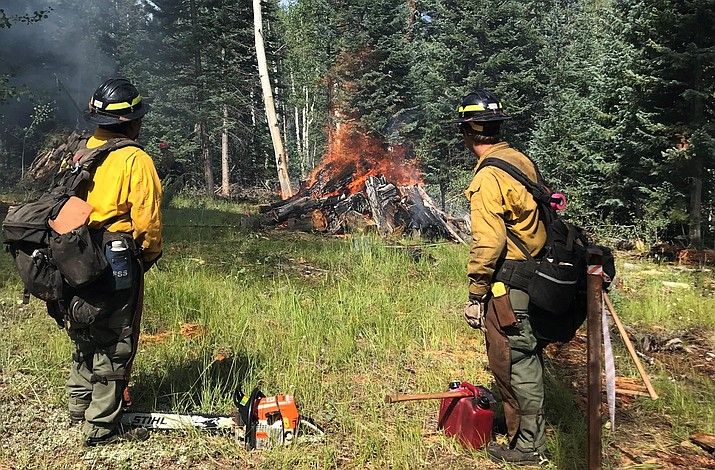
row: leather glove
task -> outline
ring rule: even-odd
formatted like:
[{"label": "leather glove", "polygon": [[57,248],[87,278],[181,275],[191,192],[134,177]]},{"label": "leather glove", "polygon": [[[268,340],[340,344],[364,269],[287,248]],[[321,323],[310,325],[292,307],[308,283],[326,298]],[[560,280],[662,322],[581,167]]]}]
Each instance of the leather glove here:
[{"label": "leather glove", "polygon": [[464,311],[465,320],[469,325],[470,327],[484,331],[484,316],[486,312],[486,303],[482,301],[470,300],[467,304]]}]

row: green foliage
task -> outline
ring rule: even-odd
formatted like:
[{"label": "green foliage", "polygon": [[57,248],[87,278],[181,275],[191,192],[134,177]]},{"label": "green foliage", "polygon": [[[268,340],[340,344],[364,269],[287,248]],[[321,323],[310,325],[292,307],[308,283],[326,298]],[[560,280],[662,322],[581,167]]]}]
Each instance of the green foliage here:
[{"label": "green foliage", "polygon": [[[706,222],[715,206],[714,74],[713,13],[710,0],[603,0],[505,0],[357,0],[267,0],[263,2],[264,30],[279,118],[294,175],[304,178],[324,153],[331,129],[340,121],[355,120],[377,138],[392,144],[404,144],[421,163],[427,183],[453,208],[475,163],[452,123],[459,97],[476,88],[488,88],[499,95],[513,119],[505,124],[508,142],[535,159],[554,188],[566,193],[570,201],[568,217],[589,226],[601,222],[639,226],[670,239],[687,232],[694,244],[703,242],[698,227],[711,239],[715,228]],[[76,124],[76,112],[53,80],[37,85],[38,62],[47,63],[69,87],[76,101],[83,102],[99,80],[114,73],[129,76],[154,103],[143,130],[146,147],[154,155],[161,140],[167,141],[195,187],[205,185],[202,149],[207,149],[211,166],[218,169],[222,132],[228,132],[232,180],[248,185],[274,179],[275,163],[268,133],[253,48],[252,2],[248,0],[114,1],[105,6],[76,0],[14,2],[0,12],[0,36],[11,39],[31,29],[47,40],[31,63],[7,50],[0,54],[0,104],[7,113],[0,139],[9,170],[20,164],[22,129],[32,121],[32,106],[56,100],[58,113],[39,130],[50,132]],[[51,44],[79,43],[84,67],[75,66],[71,54],[62,55]]]}]

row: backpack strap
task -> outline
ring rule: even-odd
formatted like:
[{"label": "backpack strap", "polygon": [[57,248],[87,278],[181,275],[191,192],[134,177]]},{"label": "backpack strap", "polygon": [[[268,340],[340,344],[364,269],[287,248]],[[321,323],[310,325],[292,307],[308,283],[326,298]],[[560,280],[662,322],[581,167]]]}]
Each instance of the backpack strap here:
[{"label": "backpack strap", "polygon": [[555,199],[551,197],[551,193],[541,181],[541,177],[537,167],[534,164],[539,182],[535,183],[530,179],[518,168],[507,161],[497,158],[487,158],[478,165],[477,172],[486,167],[491,166],[498,168],[508,174],[524,186],[537,202],[548,205],[552,202],[561,202],[560,199]]},{"label": "backpack strap", "polygon": [[96,169],[106,158],[111,152],[125,147],[132,147],[143,148],[135,141],[124,137],[108,139],[105,143],[98,147],[92,148],[85,148],[76,152],[72,160],[72,166],[69,171],[73,177],[72,177],[67,185],[67,189],[70,194],[76,194],[79,190],[81,185],[90,179]]},{"label": "backpack strap", "polygon": [[[525,187],[537,203],[537,209],[547,231],[547,240],[550,225],[554,217],[553,210],[550,205],[551,202],[560,202],[560,199],[551,198],[551,193],[544,184],[538,168],[534,162],[532,162],[536,171],[538,182],[533,181],[514,165],[502,159],[493,157],[484,159],[478,166],[476,170],[477,173],[485,167],[493,166],[505,172]],[[534,259],[524,243],[513,232],[507,225],[506,230],[507,236],[512,242],[524,255],[527,261],[534,261]]]},{"label": "backpack strap", "polygon": [[86,170],[92,172],[95,168],[101,164],[109,153],[118,149],[131,146],[143,149],[136,141],[123,137],[110,139],[100,146],[93,148],[84,148],[75,153],[73,160],[74,166],[81,165]]},{"label": "backpack strap", "polygon": [[507,227],[506,234],[508,239],[512,241],[517,248],[522,252],[528,261],[534,261],[534,259],[530,252],[522,241]]}]

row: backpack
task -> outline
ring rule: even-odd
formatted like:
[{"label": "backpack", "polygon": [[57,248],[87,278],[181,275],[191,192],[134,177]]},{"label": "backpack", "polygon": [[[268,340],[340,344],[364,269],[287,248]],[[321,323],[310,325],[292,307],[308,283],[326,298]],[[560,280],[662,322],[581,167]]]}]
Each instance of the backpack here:
[{"label": "backpack", "polygon": [[[66,202],[73,196],[85,200],[93,174],[109,153],[120,148],[131,146],[141,148],[136,142],[127,138],[113,138],[97,148],[83,148],[76,153],[73,158],[64,160],[48,191],[35,201],[10,207],[2,226],[4,242],[7,251],[11,254],[25,289],[23,302],[28,303],[30,294],[46,302],[61,302],[70,288],[79,288],[85,286],[99,278],[108,267],[101,245],[102,230],[90,230],[86,224],[64,234],[59,234],[50,228],[49,221],[55,219]],[[104,225],[108,225],[116,220],[112,219]]]},{"label": "backpack", "polygon": [[503,257],[498,261],[495,271],[494,280],[503,282],[507,285],[528,292],[530,299],[530,315],[536,336],[545,341],[569,341],[586,318],[586,290],[588,253],[599,252],[604,260],[604,271],[611,279],[616,275],[613,257],[609,248],[592,245],[582,229],[563,220],[550,204],[560,203],[562,199],[552,197],[552,192],[546,187],[536,165],[537,182],[534,182],[515,166],[499,158],[488,158],[479,164],[477,171],[489,166],[496,167],[508,174],[525,187],[537,203],[539,216],[546,230],[546,242],[540,253],[534,258],[522,241],[507,228],[507,236],[525,256],[525,261],[508,260]]}]

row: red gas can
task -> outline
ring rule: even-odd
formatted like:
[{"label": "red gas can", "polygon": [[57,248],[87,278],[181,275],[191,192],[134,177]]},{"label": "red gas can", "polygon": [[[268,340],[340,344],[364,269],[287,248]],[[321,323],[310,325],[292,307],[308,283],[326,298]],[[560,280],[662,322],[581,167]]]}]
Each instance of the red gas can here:
[{"label": "red gas can", "polygon": [[449,391],[464,391],[466,396],[459,398],[446,398],[442,399],[439,412],[438,429],[444,429],[445,435],[456,438],[466,447],[477,449],[481,448],[491,440],[493,421],[493,412],[490,408],[490,402],[486,390],[466,382],[451,382]]}]

